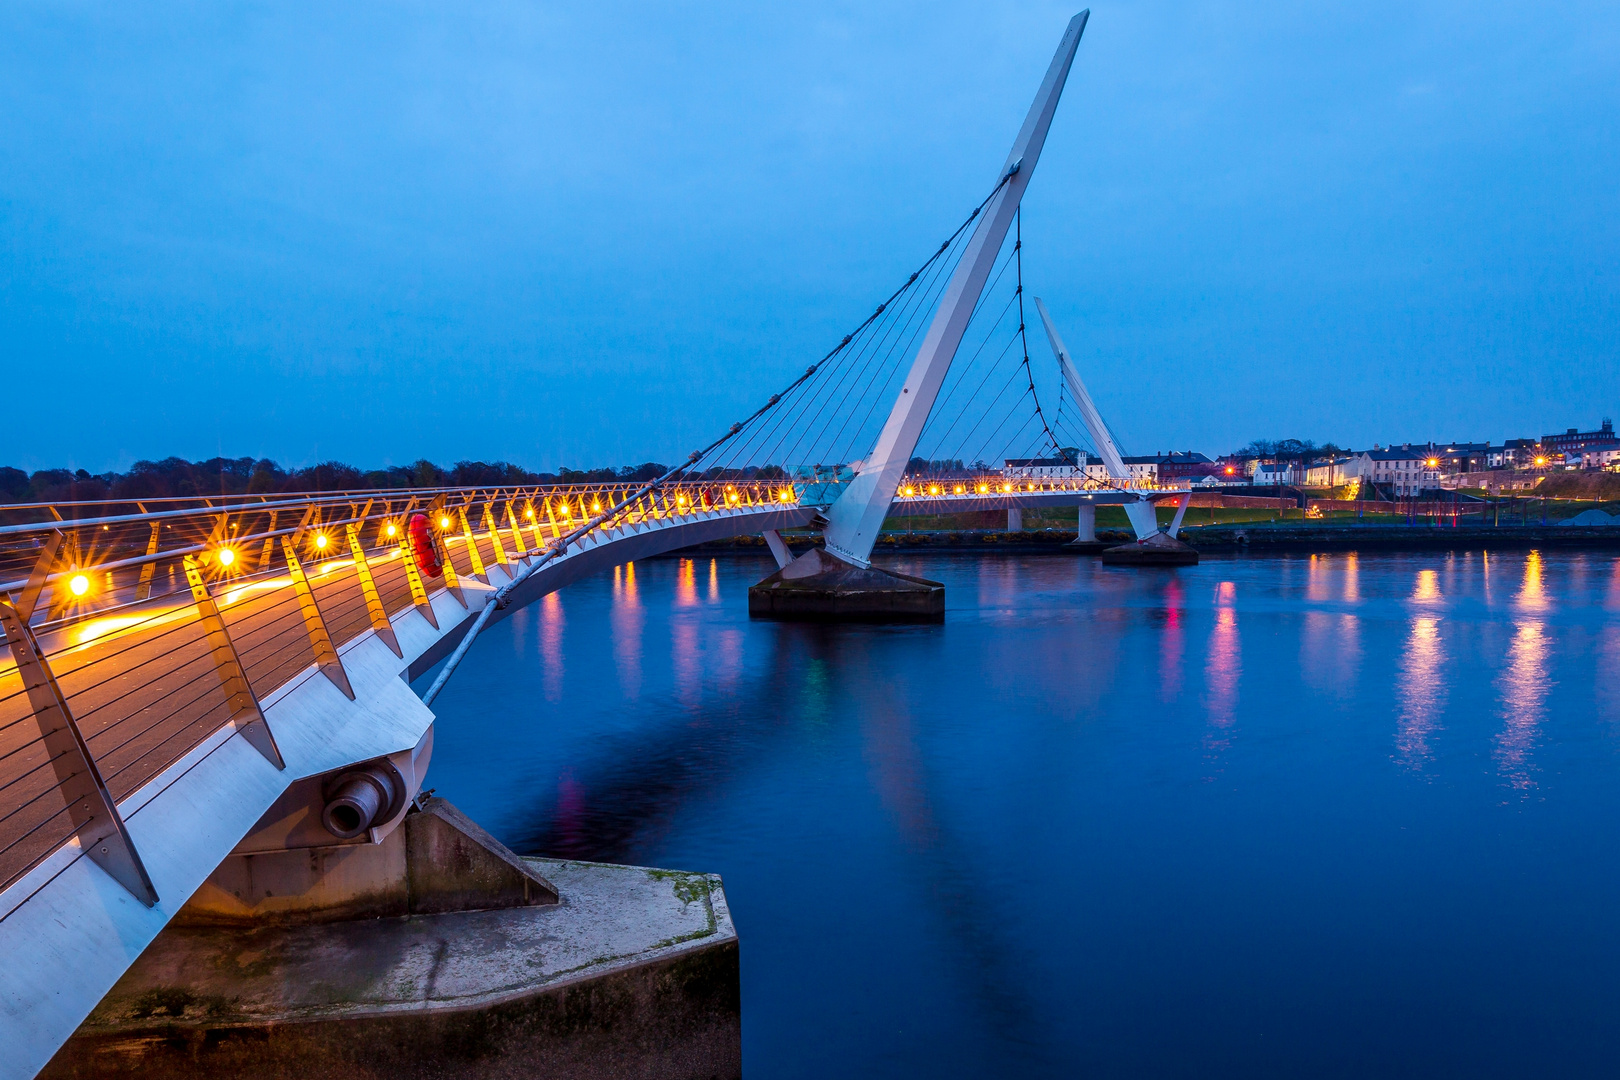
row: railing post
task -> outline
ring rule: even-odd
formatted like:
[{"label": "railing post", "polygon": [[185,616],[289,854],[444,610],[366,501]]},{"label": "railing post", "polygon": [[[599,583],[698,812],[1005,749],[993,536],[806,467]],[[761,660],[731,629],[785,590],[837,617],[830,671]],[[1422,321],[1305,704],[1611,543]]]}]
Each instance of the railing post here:
[{"label": "railing post", "polygon": [[57,682],[40,651],[24,613],[5,598],[0,598],[0,621],[28,698],[29,704],[82,850],[144,905],[151,908],[158,900],[155,889]]},{"label": "railing post", "polygon": [[[450,556],[447,538],[443,543],[441,566],[441,571],[446,589],[465,610],[468,605],[460,585],[458,573]],[[443,511],[441,516],[447,516],[448,511]]]},{"label": "railing post", "polygon": [[399,658],[404,656],[377,589],[365,555],[358,524],[351,524],[346,528],[355,569],[366,603],[373,630]]},{"label": "railing post", "polygon": [[287,536],[280,540],[299,601],[308,637],[314,652],[317,664],[324,675],[352,701],[356,698],[339,656],[334,648],[307,577],[296,554],[295,548]]},{"label": "railing post", "polygon": [[526,516],[530,523],[529,528],[532,535],[533,545],[537,552],[544,549],[545,543],[541,524],[531,499],[527,501],[525,508]]},{"label": "railing post", "polygon": [[217,671],[231,711],[230,722],[246,741],[279,769],[285,769],[285,763],[257,699],[245,674],[218,607],[202,577],[200,569],[194,557],[187,554],[182,562],[199,616],[206,633]]},{"label": "railing post", "polygon": [[[150,597],[151,585],[156,566],[155,562],[148,562],[142,566],[134,596],[137,602],[146,600]],[[146,554],[149,558],[157,553],[161,525],[157,522],[150,522],[150,536]]]},{"label": "railing post", "polygon": [[497,525],[490,502],[484,504],[483,523],[491,538],[497,562],[509,577],[515,577],[515,571],[510,569],[509,562]]},{"label": "railing post", "polygon": [[477,546],[475,537],[466,512],[466,506],[461,506],[458,511],[474,574],[488,584],[488,574],[480,552]]},{"label": "railing post", "polygon": [[407,537],[400,545],[399,551],[405,566],[414,606],[435,629],[440,628],[430,601],[410,542]]},{"label": "railing post", "polygon": [[505,513],[513,538],[514,545],[516,550],[515,557],[524,559],[527,547],[520,530],[520,526],[515,514],[513,501],[509,498],[505,505]]}]

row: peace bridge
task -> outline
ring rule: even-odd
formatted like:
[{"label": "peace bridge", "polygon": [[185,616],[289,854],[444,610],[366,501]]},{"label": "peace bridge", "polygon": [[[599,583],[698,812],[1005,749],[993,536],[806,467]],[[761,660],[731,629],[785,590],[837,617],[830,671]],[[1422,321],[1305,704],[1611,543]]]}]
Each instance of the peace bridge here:
[{"label": "peace bridge", "polygon": [[[985,446],[1064,453],[1063,415],[1042,408],[1025,335],[1019,210],[1087,18],[1072,20],[994,187],[956,232],[849,336],[761,408],[665,475],[641,485],[393,490],[8,507],[0,528],[0,613],[9,653],[0,666],[0,991],[5,1047],[0,1076],[31,1077],[46,1065],[126,971],[176,917],[228,922],[466,910],[462,886],[419,874],[417,862],[483,860],[491,906],[557,903],[561,889],[422,789],[433,749],[433,701],[484,626],[587,574],[712,540],[762,534],[780,567],[766,585],[843,603],[849,592],[916,594],[942,612],[939,586],[886,573],[869,561],[884,520],[897,516],[1077,506],[1080,539],[1092,538],[1097,505],[1122,506],[1140,544],[1164,543],[1152,504],[1187,495],[1134,484],[1043,304],[1036,302],[1074,418],[1107,468],[1108,480],[912,475],[908,465],[925,437],[939,456],[983,457]],[[726,922],[718,883],[694,879],[677,908],[702,895],[711,933]],[[797,470],[765,482],[765,461],[850,461],[848,468]],[[795,557],[781,531],[812,530],[820,545]],[[636,946],[664,956],[697,930]],[[411,684],[438,667],[434,682],[419,696]],[[310,980],[286,974],[277,993]],[[395,1003],[415,1017],[423,1001]]]}]

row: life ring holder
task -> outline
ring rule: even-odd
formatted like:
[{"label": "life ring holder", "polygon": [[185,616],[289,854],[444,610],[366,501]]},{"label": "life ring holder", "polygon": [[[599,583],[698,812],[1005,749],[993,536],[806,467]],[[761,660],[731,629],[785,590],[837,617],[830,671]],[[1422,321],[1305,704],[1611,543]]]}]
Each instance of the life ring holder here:
[{"label": "life ring holder", "polygon": [[417,512],[410,517],[407,527],[407,533],[411,555],[415,560],[420,571],[426,576],[437,579],[443,576],[443,565],[431,529],[429,519],[425,513]]}]

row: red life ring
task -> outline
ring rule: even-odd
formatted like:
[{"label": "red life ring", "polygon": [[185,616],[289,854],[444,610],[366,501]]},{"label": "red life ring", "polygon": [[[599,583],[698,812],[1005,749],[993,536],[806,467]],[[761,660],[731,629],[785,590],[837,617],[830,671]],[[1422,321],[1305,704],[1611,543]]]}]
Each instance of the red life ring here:
[{"label": "red life ring", "polygon": [[408,522],[408,531],[411,553],[415,559],[420,570],[429,577],[438,578],[443,575],[443,567],[437,551],[431,531],[428,517],[422,513],[414,513]]}]

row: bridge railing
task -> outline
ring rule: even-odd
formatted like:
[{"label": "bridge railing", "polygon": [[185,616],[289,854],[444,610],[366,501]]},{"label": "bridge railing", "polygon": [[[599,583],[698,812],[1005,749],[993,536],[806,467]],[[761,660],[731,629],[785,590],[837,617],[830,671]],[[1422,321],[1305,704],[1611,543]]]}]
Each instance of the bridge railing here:
[{"label": "bridge railing", "polygon": [[[351,696],[341,650],[360,636],[373,631],[399,653],[394,624],[414,609],[433,622],[432,601],[447,589],[465,605],[463,585],[489,581],[497,566],[507,575],[637,489],[624,485],[340,493],[108,514],[106,505],[58,504],[46,521],[0,527],[0,621],[5,623],[6,656],[0,662],[0,893],[74,839],[93,855],[129,842],[117,807],[170,766],[230,725],[257,733],[249,740],[277,761],[273,736],[257,703],[311,667]],[[674,483],[640,499],[602,527],[634,526],[737,508],[796,503],[798,495],[791,483]],[[410,518],[424,513],[443,571],[439,578],[421,572],[408,543]],[[139,895],[139,881],[108,867]],[[140,865],[131,847],[126,864]]]}]

